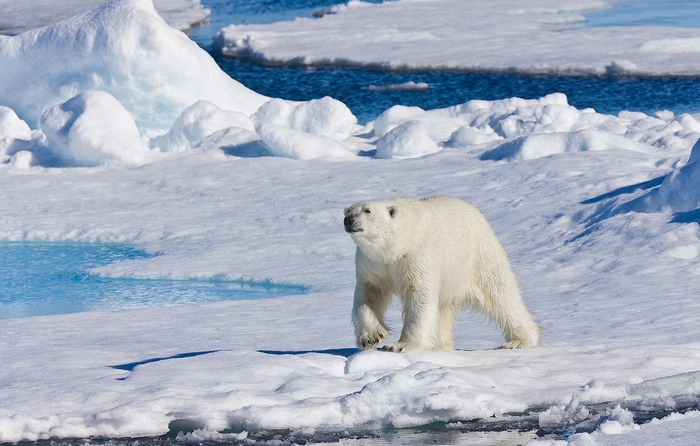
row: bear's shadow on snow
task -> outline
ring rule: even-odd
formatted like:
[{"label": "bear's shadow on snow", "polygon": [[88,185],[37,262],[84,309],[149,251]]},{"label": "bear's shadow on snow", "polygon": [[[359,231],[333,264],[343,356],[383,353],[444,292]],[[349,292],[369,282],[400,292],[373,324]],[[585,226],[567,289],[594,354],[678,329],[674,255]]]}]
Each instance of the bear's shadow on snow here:
[{"label": "bear's shadow on snow", "polygon": [[347,358],[359,352],[360,350],[356,348],[340,348],[338,349],[312,350],[256,350],[260,353],[272,355],[302,355],[314,353],[322,354],[326,354],[338,356],[342,356]]},{"label": "bear's shadow on snow", "polygon": [[[195,357],[219,352],[222,350],[206,350],[208,351],[203,351],[183,353],[170,356],[164,357],[151,358],[140,361],[122,364],[114,365],[110,366],[111,368],[119,370],[126,371],[130,373],[133,372],[136,367],[147,364],[169,360]],[[118,378],[118,380],[126,380],[127,376],[122,378]]]},{"label": "bear's shadow on snow", "polygon": [[[165,357],[156,357],[128,363],[114,365],[108,366],[114,369],[125,371],[131,373],[139,366],[164,361],[189,358],[221,352],[222,350],[205,350],[207,351],[187,352]],[[347,358],[361,351],[356,348],[340,348],[338,349],[312,350],[257,350],[257,352],[265,354],[282,356],[285,355],[301,355],[313,353],[334,355],[337,356],[342,356]],[[117,378],[119,380],[126,380],[128,377]]]}]

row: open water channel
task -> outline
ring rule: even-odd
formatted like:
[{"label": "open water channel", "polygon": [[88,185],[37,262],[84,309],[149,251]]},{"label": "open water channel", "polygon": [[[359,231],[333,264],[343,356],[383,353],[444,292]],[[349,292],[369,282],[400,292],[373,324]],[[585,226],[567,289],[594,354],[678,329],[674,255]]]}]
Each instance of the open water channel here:
[{"label": "open water channel", "polygon": [[[579,109],[592,108],[601,113],[616,114],[623,110],[644,112],[650,114],[660,110],[669,110],[677,113],[700,112],[700,78],[679,78],[671,77],[649,78],[602,76],[543,76],[445,71],[388,71],[329,67],[262,66],[251,61],[225,58],[212,51],[213,57],[225,72],[246,86],[266,96],[300,101],[329,96],[344,102],[363,124],[368,122],[393,105],[417,106],[426,109],[441,108],[463,103],[473,99],[494,100],[512,97],[537,98],[556,92],[565,92],[571,105]],[[191,38],[210,53],[213,36],[227,24],[263,23],[307,17],[338,2],[330,0],[282,0],[278,1],[224,0],[203,0],[203,4],[213,12],[209,22],[189,32]],[[693,0],[618,0],[614,9],[590,13],[585,26],[638,25],[692,27],[700,27],[700,2]],[[427,84],[427,89],[396,89],[390,87],[408,83]]]}]

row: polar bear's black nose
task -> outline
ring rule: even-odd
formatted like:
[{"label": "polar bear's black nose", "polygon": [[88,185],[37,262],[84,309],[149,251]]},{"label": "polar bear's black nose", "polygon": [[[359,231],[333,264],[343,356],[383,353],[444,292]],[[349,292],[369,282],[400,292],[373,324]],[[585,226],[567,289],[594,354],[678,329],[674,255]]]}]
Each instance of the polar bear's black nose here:
[{"label": "polar bear's black nose", "polygon": [[350,216],[346,216],[344,219],[344,223],[345,231],[349,233],[353,233],[362,232],[362,229],[355,226],[356,221],[354,217]]}]

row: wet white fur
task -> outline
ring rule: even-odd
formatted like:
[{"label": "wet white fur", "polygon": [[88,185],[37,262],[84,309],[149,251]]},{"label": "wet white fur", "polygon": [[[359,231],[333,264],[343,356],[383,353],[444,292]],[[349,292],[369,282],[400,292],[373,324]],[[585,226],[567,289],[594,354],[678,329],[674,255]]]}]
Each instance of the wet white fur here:
[{"label": "wet white fur", "polygon": [[357,246],[356,259],[357,281],[352,315],[358,346],[363,349],[374,348],[389,335],[384,315],[393,295],[401,299],[403,307],[403,327],[399,341],[385,346],[386,351],[415,351],[453,348],[452,327],[456,312],[466,304],[475,310],[485,313],[501,329],[506,340],[502,348],[524,348],[539,345],[540,329],[527,309],[507,256],[487,221],[477,209],[459,199],[438,196],[422,199],[401,198],[380,202],[360,202],[345,210],[345,216],[350,218],[358,232],[350,233]]}]

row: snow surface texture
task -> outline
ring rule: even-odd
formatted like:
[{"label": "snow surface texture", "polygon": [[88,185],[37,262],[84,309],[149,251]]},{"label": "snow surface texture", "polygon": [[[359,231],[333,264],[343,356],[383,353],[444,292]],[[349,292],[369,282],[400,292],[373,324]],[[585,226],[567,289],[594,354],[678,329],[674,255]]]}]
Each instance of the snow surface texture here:
[{"label": "snow surface texture", "polygon": [[[13,0],[0,0],[0,34],[13,35],[35,28],[52,24],[60,20],[66,19],[80,13],[94,8],[104,3],[104,0],[62,0],[58,2],[54,0],[34,0],[30,2]],[[203,7],[200,0],[153,0],[156,9],[169,25],[180,30],[185,30],[206,20],[211,12]]]},{"label": "snow surface texture", "polygon": [[[628,113],[610,116],[568,106],[564,95],[554,94],[535,100],[474,101],[437,111],[395,106],[361,128],[345,105],[328,97],[299,104],[261,97],[232,80],[182,34],[167,27],[146,0],[117,0],[58,25],[0,40],[0,155],[0,239],[130,243],[158,255],[96,268],[93,273],[107,277],[247,279],[306,285],[308,295],[272,299],[19,319],[0,321],[0,442],[59,437],[159,435],[174,430],[200,428],[191,438],[218,438],[214,431],[231,429],[228,439],[246,439],[265,429],[285,429],[297,435],[410,426],[481,419],[483,424],[527,420],[550,432],[579,432],[553,444],[692,444],[700,434],[697,412],[681,413],[700,404],[700,279],[698,116]],[[493,350],[501,341],[498,331],[479,316],[461,315],[455,326],[456,351],[405,355],[355,349],[350,318],[354,280],[354,245],[342,228],[342,209],[355,201],[401,195],[424,196],[454,194],[483,210],[510,256],[530,309],[545,331],[544,347],[522,351]],[[678,412],[642,426],[633,423],[643,411]],[[400,327],[400,308],[390,308],[390,325]],[[68,168],[98,164],[98,168]]]},{"label": "snow surface texture", "polygon": [[599,0],[537,0],[525,2],[481,0],[465,3],[461,0],[400,0],[374,4],[352,0],[319,19],[300,19],[268,25],[232,25],[222,29],[214,42],[223,54],[247,57],[269,64],[368,66],[395,69],[460,69],[510,72],[578,74],[593,74],[700,75],[700,30],[651,27],[585,27],[582,12],[610,8],[612,2]]}]

